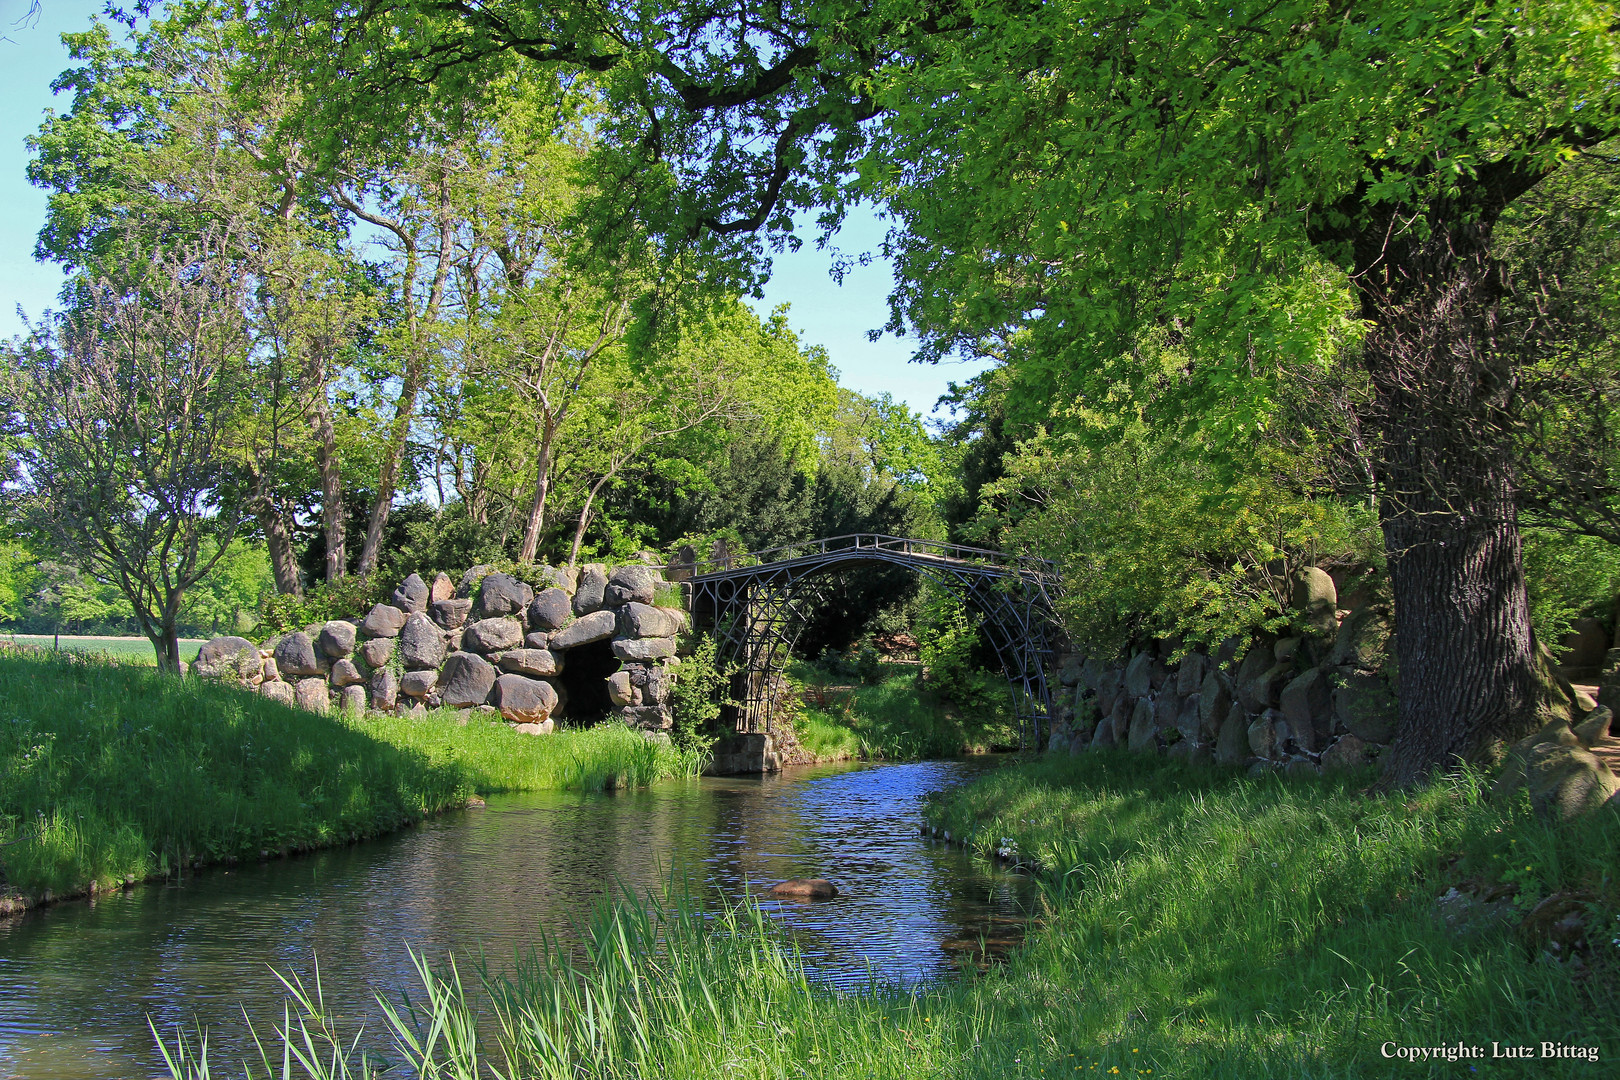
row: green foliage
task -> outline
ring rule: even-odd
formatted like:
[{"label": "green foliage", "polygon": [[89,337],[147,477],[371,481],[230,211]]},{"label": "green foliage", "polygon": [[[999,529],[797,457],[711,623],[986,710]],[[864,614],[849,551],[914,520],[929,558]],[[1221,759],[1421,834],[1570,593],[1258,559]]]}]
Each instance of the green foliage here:
[{"label": "green foliage", "polygon": [[506,725],[443,709],[421,720],[391,717],[356,720],[305,713],[219,683],[162,678],[151,668],[47,653],[0,655],[0,776],[0,866],[11,885],[35,893],[49,887],[59,894],[98,883],[182,872],[196,861],[257,858],[263,850],[305,849],[374,835],[464,802],[470,793],[554,789],[593,790],[640,785],[697,771],[698,755],[650,742],[622,725],[606,725],[539,738],[514,732]]},{"label": "green foliage", "polygon": [[[1611,1018],[1620,999],[1620,950],[1613,946],[1620,833],[1610,810],[1559,828],[1481,798],[1477,775],[1394,797],[1363,798],[1364,776],[1294,782],[1187,769],[1165,760],[1110,753],[1025,763],[948,793],[924,813],[982,851],[1007,845],[1044,863],[1042,912],[1021,949],[984,972],[920,987],[876,985],[851,991],[825,985],[753,901],[702,907],[684,889],[609,899],[585,927],[583,957],[547,941],[506,976],[479,965],[435,971],[418,959],[415,1022],[395,1006],[388,1019],[411,1070],[469,1076],[492,1047],[504,1075],[540,1078],[795,1077],[991,1080],[1069,1076],[1281,1078],[1400,1075],[1380,1047],[1559,1043],[1607,1052]],[[1434,901],[1459,881],[1497,882],[1514,872],[1526,893],[1585,897],[1575,908],[1593,945],[1583,968],[1530,952],[1510,925],[1447,926]],[[305,989],[287,1034],[265,1033],[273,1061],[281,1037],[300,1049],[306,1021],[322,1061],[356,1064],[355,1038]],[[1492,1076],[1588,1078],[1594,1066],[1585,1059],[1490,1059]]]},{"label": "green foliage", "polygon": [[1561,531],[1531,528],[1524,531],[1524,555],[1532,624],[1539,641],[1554,647],[1569,630],[1572,620],[1584,616],[1595,616],[1608,621],[1613,616],[1615,598],[1620,595],[1620,547],[1601,539]]},{"label": "green foliage", "polygon": [[23,614],[25,601],[34,591],[39,573],[38,561],[27,547],[19,542],[0,540],[0,621],[11,622]]},{"label": "green foliage", "polygon": [[673,677],[669,700],[674,720],[673,738],[676,748],[702,756],[707,755],[719,736],[718,722],[728,698],[733,670],[719,661],[717,644],[711,636],[701,634],[678,667],[669,669]]},{"label": "green foliage", "polygon": [[316,623],[362,615],[377,603],[386,601],[391,592],[391,586],[385,586],[379,578],[364,579],[350,576],[335,582],[322,582],[307,589],[302,597],[286,594],[269,595],[263,603],[262,614],[265,628],[273,634],[286,634]]}]

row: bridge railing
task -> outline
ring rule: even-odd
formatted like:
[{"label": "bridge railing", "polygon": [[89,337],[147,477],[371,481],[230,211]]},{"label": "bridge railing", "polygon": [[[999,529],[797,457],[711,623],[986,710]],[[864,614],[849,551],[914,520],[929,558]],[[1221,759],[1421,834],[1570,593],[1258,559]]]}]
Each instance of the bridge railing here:
[{"label": "bridge railing", "polygon": [[946,562],[992,565],[1013,571],[1045,575],[1056,573],[1056,566],[1052,561],[1009,554],[995,550],[941,541],[878,534],[856,533],[818,539],[728,556],[722,559],[698,559],[691,563],[666,564],[665,570],[683,571],[694,576],[703,576],[770,563],[865,550],[886,552],[921,559],[935,559]]}]

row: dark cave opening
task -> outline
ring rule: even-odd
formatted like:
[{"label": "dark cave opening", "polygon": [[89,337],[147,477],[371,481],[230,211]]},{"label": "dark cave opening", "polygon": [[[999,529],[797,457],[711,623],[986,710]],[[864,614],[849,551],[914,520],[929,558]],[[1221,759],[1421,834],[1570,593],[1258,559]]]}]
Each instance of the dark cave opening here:
[{"label": "dark cave opening", "polygon": [[614,706],[608,692],[607,677],[620,668],[620,661],[613,653],[610,639],[576,646],[562,654],[562,671],[556,679],[565,696],[566,704],[561,717],[576,726],[588,726],[605,719]]}]

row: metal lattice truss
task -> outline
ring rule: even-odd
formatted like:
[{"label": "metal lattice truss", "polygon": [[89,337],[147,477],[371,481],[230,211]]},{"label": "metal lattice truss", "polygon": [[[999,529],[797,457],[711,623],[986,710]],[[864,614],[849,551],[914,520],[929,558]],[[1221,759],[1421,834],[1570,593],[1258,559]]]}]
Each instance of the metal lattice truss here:
[{"label": "metal lattice truss", "polygon": [[768,732],[780,702],[776,682],[822,595],[820,586],[828,573],[847,563],[887,563],[910,567],[950,590],[977,616],[1008,677],[1024,745],[1038,745],[1041,726],[1050,713],[1051,700],[1046,673],[1051,661],[1057,624],[1050,593],[1057,580],[1052,564],[973,547],[874,534],[853,534],[666,568],[690,579],[693,623],[712,630],[720,658],[737,670],[738,731]]}]

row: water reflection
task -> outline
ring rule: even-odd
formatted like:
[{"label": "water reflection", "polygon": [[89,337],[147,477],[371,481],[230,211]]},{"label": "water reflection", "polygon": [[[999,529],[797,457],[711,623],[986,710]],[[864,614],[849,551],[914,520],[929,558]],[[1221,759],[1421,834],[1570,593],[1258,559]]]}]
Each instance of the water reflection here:
[{"label": "water reflection", "polygon": [[179,886],[142,889],[0,922],[0,1077],[73,1078],[158,1075],[145,1016],[167,1029],[199,1020],[210,1028],[215,1060],[234,1063],[249,1051],[237,1004],[264,1018],[279,1014],[280,993],[269,966],[308,973],[315,953],[329,997],[350,1020],[375,1026],[374,992],[392,995],[415,982],[407,944],[437,960],[451,953],[480,953],[500,969],[544,931],[568,940],[602,894],[615,885],[655,888],[674,870],[696,886],[732,897],[791,877],[822,876],[838,882],[843,894],[830,904],[766,901],[765,909],[788,925],[817,976],[838,983],[865,982],[869,970],[883,981],[933,979],[979,957],[981,941],[1006,948],[1020,937],[1028,885],[918,836],[918,799],[990,763],[935,762],[876,767],[826,767],[781,777],[708,779],[607,796],[557,794],[492,798],[487,809],[448,815],[391,838],[284,862],[208,873]]}]

